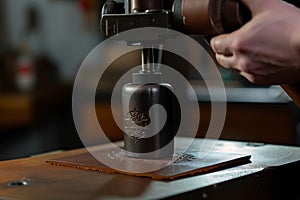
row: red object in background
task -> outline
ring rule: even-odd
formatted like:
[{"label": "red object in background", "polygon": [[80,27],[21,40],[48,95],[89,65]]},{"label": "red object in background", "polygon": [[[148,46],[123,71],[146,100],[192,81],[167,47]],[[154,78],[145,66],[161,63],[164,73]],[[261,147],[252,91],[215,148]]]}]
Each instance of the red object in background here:
[{"label": "red object in background", "polygon": [[17,73],[24,74],[28,74],[32,73],[32,71],[31,66],[23,65],[24,66],[19,66],[18,71]]},{"label": "red object in background", "polygon": [[35,85],[35,79],[34,66],[33,62],[30,58],[26,56],[23,56],[19,58],[17,62],[17,66],[15,78],[17,89],[21,91],[29,91],[33,89]]},{"label": "red object in background", "polygon": [[88,11],[92,9],[93,9],[93,0],[81,0],[79,1],[80,7],[83,11]]}]

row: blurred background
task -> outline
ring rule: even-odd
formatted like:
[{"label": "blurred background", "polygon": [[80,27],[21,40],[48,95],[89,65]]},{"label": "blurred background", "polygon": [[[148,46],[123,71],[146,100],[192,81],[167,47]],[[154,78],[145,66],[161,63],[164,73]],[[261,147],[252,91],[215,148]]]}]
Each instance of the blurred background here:
[{"label": "blurred background", "polygon": [[78,69],[86,56],[102,39],[99,29],[99,17],[100,1],[93,0],[0,0],[0,106],[0,159],[11,159],[49,151],[79,147],[81,144],[73,124],[71,104],[72,85]]},{"label": "blurred background", "polygon": [[[72,149],[82,146],[73,122],[71,104],[72,87],[77,71],[84,59],[91,50],[104,39],[99,29],[100,7],[104,0],[0,0],[0,122],[0,160],[13,159],[51,151]],[[299,110],[279,86],[265,87],[252,85],[233,71],[220,69],[227,90],[228,106],[227,118],[221,137],[223,139],[265,143],[272,143],[290,145],[300,145]],[[208,95],[200,78],[189,72],[186,72],[195,88],[199,101],[201,113],[201,121],[197,137],[201,137],[205,135],[210,119],[210,105]],[[105,96],[96,96],[96,112],[105,115],[109,110],[109,101]],[[118,128],[110,127],[110,139],[114,141],[122,139],[122,134]],[[119,60],[115,65],[125,62],[132,65],[137,63],[136,56],[131,55],[125,60]],[[111,72],[113,76],[118,73],[118,66]],[[203,65],[208,62],[203,57]],[[91,128],[86,121],[86,129]],[[174,59],[168,56],[164,59]],[[110,126],[109,120],[106,124],[106,126]],[[109,85],[109,80],[104,80]],[[89,108],[82,114],[87,113]]]}]

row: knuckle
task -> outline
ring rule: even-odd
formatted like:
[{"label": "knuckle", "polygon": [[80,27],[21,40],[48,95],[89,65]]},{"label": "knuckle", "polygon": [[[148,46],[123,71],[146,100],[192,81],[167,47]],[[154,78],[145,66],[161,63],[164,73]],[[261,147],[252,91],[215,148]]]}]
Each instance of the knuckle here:
[{"label": "knuckle", "polygon": [[235,38],[232,44],[232,47],[235,52],[242,53],[247,52],[247,46],[248,46],[242,36],[238,36],[240,37],[235,37]]},{"label": "knuckle", "polygon": [[241,71],[251,74],[255,73],[252,67],[251,66],[251,62],[247,59],[240,59],[240,61],[238,63],[238,69]]}]

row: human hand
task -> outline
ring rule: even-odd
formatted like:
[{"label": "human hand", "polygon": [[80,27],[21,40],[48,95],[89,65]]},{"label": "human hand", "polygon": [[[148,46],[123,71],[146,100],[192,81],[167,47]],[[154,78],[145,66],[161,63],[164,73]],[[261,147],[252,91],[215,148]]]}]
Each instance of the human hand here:
[{"label": "human hand", "polygon": [[238,30],[228,34],[219,35],[211,40],[211,45],[216,55],[217,62],[224,67],[237,70],[243,76],[253,83],[266,85],[288,83],[294,83],[300,81],[300,9],[293,6],[280,0],[241,0],[250,10],[252,14],[252,19]]}]

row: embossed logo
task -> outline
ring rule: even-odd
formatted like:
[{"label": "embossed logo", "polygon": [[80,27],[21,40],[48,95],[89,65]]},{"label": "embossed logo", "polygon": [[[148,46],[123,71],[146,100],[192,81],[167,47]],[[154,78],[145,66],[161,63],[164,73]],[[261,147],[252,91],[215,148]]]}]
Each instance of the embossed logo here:
[{"label": "embossed logo", "polygon": [[126,134],[128,134],[131,138],[138,139],[146,137],[147,133],[147,132],[149,129],[148,125],[150,124],[151,120],[149,116],[144,114],[144,113],[139,111],[135,108],[134,110],[128,112],[125,117],[124,122],[125,122],[124,126],[125,130],[124,130]]}]

